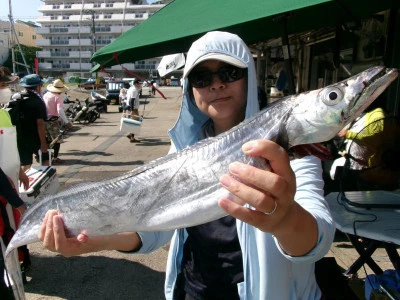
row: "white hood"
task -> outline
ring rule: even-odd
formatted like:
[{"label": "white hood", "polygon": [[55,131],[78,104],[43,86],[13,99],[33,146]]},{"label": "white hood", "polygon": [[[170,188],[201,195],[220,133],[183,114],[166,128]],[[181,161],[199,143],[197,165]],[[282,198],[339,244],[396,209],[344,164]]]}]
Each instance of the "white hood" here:
[{"label": "white hood", "polygon": [[[246,45],[237,35],[224,32],[215,31],[208,33],[193,43],[188,52],[186,61],[184,74],[186,74],[200,57],[210,53],[220,53],[233,56],[243,62],[248,67],[248,81],[246,114],[246,118],[253,116],[259,109],[257,93],[256,73],[253,58],[250,51]],[[189,145],[196,143],[198,140],[202,125],[208,120],[208,116],[202,113],[193,103],[189,98],[188,87],[188,80],[185,76],[183,90],[183,99],[180,114],[174,127],[168,132],[177,150],[180,150]]]}]

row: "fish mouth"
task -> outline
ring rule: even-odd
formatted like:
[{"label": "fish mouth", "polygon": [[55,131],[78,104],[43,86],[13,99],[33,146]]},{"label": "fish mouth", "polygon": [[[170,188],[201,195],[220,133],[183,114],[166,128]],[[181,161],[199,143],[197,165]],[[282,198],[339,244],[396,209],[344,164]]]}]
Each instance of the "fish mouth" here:
[{"label": "fish mouth", "polygon": [[394,68],[387,68],[383,66],[377,66],[368,70],[363,73],[358,78],[352,77],[346,80],[349,82],[354,79],[360,81],[358,84],[362,84],[363,87],[358,94],[353,102],[346,111],[342,111],[341,115],[343,120],[347,123],[352,121],[354,114],[358,115],[357,114],[358,111],[363,111],[383,92],[398,75],[398,70]]}]

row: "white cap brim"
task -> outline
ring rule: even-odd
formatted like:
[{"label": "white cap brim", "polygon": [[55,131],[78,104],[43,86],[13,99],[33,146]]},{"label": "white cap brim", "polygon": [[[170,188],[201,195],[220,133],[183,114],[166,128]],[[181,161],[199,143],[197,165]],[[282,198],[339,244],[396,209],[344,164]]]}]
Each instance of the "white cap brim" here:
[{"label": "white cap brim", "polygon": [[227,63],[234,66],[242,68],[247,68],[247,65],[242,61],[232,56],[220,53],[208,53],[198,58],[189,69],[185,70],[185,73],[182,75],[185,77],[199,64],[207,60],[216,60]]}]

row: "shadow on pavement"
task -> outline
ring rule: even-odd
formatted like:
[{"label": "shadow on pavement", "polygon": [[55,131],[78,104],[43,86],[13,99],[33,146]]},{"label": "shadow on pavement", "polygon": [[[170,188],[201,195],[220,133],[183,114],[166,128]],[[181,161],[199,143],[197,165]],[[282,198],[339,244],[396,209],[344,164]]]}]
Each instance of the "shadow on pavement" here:
[{"label": "shadow on pavement", "polygon": [[25,286],[25,292],[28,293],[59,297],[64,299],[164,299],[163,287],[165,276],[164,272],[155,271],[141,264],[124,259],[118,259],[101,256],[92,256],[65,258],[61,256],[51,257],[38,257],[32,256],[32,266],[27,272],[29,282]]}]

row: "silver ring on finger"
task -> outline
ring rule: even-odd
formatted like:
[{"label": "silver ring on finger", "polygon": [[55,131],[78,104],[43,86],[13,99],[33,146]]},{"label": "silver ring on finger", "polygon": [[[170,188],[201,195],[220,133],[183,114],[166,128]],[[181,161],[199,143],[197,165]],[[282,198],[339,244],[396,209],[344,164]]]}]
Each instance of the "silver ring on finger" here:
[{"label": "silver ring on finger", "polygon": [[274,200],[274,209],[273,207],[272,211],[268,212],[265,212],[263,213],[269,216],[275,213],[275,212],[277,208],[277,202],[278,201]]}]

